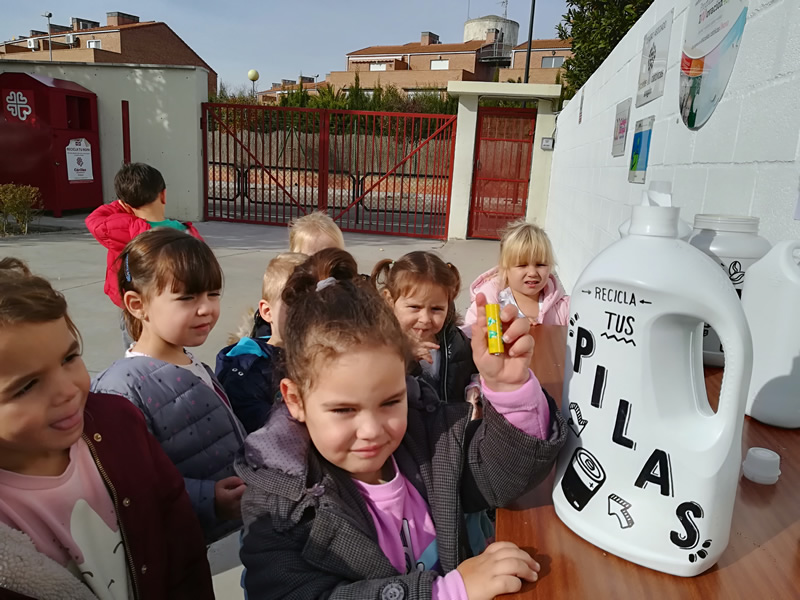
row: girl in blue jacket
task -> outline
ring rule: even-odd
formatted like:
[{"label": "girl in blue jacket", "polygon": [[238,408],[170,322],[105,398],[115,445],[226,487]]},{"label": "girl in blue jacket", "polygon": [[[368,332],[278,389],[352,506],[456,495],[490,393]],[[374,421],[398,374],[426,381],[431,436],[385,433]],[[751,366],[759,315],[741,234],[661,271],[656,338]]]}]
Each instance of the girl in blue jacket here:
[{"label": "girl in blue jacket", "polygon": [[141,234],[128,244],[121,255],[118,282],[122,295],[126,323],[134,343],[123,358],[98,375],[91,385],[94,392],[116,394],[127,398],[143,412],[149,430],[158,440],[185,480],[187,490],[209,543],[240,527],[240,500],[246,486],[233,472],[233,461],[243,443],[244,430],[232,411],[228,398],[211,370],[185,349],[203,344],[219,317],[219,304],[223,280],[221,268],[210,248],[203,242],[176,230],[159,228]]}]

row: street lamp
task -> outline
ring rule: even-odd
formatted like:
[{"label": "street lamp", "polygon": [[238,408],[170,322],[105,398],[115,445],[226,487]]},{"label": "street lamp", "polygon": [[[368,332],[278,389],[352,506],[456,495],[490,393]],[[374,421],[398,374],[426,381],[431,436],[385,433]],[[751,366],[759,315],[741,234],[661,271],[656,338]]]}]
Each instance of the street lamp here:
[{"label": "street lamp", "polygon": [[529,83],[529,73],[531,53],[532,41],[534,22],[535,4],[535,0],[531,0],[531,8],[529,24],[528,39],[526,57],[524,77],[524,83]]},{"label": "street lamp", "polygon": [[47,12],[40,15],[47,19],[48,42],[49,52],[49,59],[51,63],[53,59],[52,56],[52,36],[51,31],[50,20],[52,17],[52,12]]},{"label": "street lamp", "polygon": [[248,71],[248,78],[252,83],[252,94],[254,98],[256,94],[255,91],[256,82],[259,78],[259,74],[257,70],[252,69]]}]

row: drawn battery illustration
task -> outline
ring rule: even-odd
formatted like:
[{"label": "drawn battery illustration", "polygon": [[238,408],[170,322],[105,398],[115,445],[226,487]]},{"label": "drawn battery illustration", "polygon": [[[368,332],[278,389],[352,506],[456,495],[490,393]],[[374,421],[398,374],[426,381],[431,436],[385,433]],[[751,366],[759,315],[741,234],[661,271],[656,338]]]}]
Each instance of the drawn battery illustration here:
[{"label": "drawn battery illustration", "polygon": [[485,307],[487,321],[488,337],[488,350],[490,354],[496,355],[504,353],[504,346],[502,338],[502,325],[500,317],[500,304],[487,304]]}]

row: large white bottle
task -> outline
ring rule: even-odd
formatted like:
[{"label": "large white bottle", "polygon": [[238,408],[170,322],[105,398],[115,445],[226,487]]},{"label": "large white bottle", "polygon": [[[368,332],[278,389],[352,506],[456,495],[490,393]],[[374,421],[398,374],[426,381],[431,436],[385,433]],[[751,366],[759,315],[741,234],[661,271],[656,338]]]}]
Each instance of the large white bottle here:
[{"label": "large white bottle", "polygon": [[[728,544],[741,456],[741,438],[753,345],[740,302],[725,273],[705,254],[677,237],[678,208],[635,206],[629,235],[606,249],[587,266],[572,291],[562,410],[570,426],[567,443],[559,457],[553,495],[556,512],[565,524],[582,537],[609,552],[646,567],[681,576],[694,576],[713,566]],[[722,338],[726,353],[726,369],[717,413],[709,407],[705,391],[702,358],[702,335],[704,322],[710,323]]]},{"label": "large white bottle", "polygon": [[747,404],[747,414],[763,423],[788,428],[800,428],[800,268],[793,254],[800,250],[800,241],[784,241],[778,243],[770,252],[749,268],[742,295],[742,304],[752,333],[753,343],[753,369]]}]

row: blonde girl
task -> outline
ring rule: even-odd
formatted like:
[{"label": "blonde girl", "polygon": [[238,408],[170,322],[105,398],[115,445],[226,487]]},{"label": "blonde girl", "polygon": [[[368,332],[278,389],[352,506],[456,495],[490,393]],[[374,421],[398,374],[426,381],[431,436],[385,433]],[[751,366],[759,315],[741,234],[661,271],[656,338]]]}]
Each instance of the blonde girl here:
[{"label": "blonde girl", "polygon": [[454,302],[461,288],[460,274],[455,266],[431,252],[416,251],[407,254],[395,261],[390,259],[380,261],[373,269],[371,280],[392,308],[403,330],[410,339],[414,356],[417,362],[411,373],[423,375],[438,391],[442,401],[464,401],[464,389],[469,385],[472,375],[478,372],[473,361],[469,340],[457,326],[457,315]]},{"label": "blonde girl", "polygon": [[488,303],[497,303],[503,306],[514,305],[520,318],[526,317],[531,325],[542,324],[567,325],[569,311],[569,299],[554,272],[555,260],[551,242],[542,228],[519,219],[511,223],[504,229],[500,244],[500,264],[481,275],[470,285],[471,304],[464,319],[463,331],[468,335],[477,317],[476,297],[480,293],[485,295]]},{"label": "blonde girl", "polygon": [[240,500],[245,485],[233,472],[233,461],[243,442],[244,430],[232,411],[228,398],[211,370],[185,349],[203,344],[218,319],[223,278],[220,266],[210,248],[203,242],[176,230],[159,228],[139,235],[128,244],[120,256],[119,287],[122,292],[126,323],[134,342],[123,359],[116,361],[92,382],[93,391],[124,396],[141,410],[151,431],[185,479],[187,490],[209,543],[240,527]]},{"label": "blonde girl", "polygon": [[432,387],[406,376],[410,344],[392,310],[371,284],[318,264],[315,269],[296,268],[282,295],[287,308],[286,377],[280,383],[285,403],[277,407],[264,427],[250,435],[235,468],[248,485],[242,503],[246,531],[240,556],[246,569],[245,587],[250,597],[262,599],[330,599],[393,598],[413,600],[485,600],[520,589],[522,581],[536,581],[539,565],[525,552],[509,542],[496,543],[473,557],[464,532],[465,514],[508,504],[542,480],[549,472],[566,435],[563,418],[529,369],[533,348],[528,323],[509,306],[502,313],[508,352],[500,357],[487,353],[484,296],[479,295],[477,313],[485,318],[474,327],[473,358],[482,376],[484,419],[473,421],[471,403],[442,403]]}]

